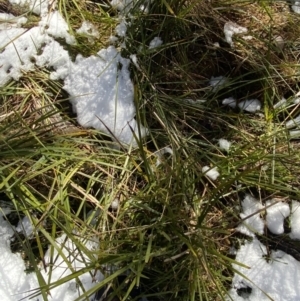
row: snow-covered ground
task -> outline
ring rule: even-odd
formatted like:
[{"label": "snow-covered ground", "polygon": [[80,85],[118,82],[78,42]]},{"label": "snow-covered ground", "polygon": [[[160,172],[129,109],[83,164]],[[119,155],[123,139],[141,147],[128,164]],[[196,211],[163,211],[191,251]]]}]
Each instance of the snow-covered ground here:
[{"label": "snow-covered ground", "polygon": [[[284,234],[284,219],[288,217],[291,231],[288,235],[291,239],[300,240],[300,203],[294,200],[288,203],[275,199],[271,199],[263,204],[248,194],[242,201],[242,211],[240,215],[242,222],[237,230],[253,239],[244,243],[236,252],[236,261],[243,265],[235,264],[233,266],[236,271],[229,294],[232,299],[228,298],[227,300],[242,301],[246,300],[251,301],[265,301],[269,300],[296,301],[300,301],[300,262],[290,255],[281,250],[279,246],[277,250],[269,248],[259,241],[258,237],[263,234],[266,226],[272,234],[279,235]],[[266,216],[265,221],[261,216],[262,212],[266,212]],[[296,252],[300,252],[300,248],[296,246]],[[280,236],[277,241],[281,241]]]},{"label": "snow-covered ground", "polygon": [[[22,232],[30,236],[33,230],[32,226],[28,218],[25,217],[15,229],[4,217],[11,210],[1,207],[0,210],[0,295],[2,301],[9,301],[26,300],[39,301],[44,300],[39,289],[44,284],[49,284],[66,277],[76,271],[79,271],[88,266],[90,259],[86,255],[79,251],[74,242],[67,238],[65,233],[56,239],[56,249],[50,246],[45,254],[43,263],[41,263],[40,275],[44,281],[42,284],[35,273],[26,273],[25,263],[20,254],[11,252],[10,244],[12,243],[12,238],[15,232]],[[79,276],[80,286],[74,279],[66,282],[50,290],[51,300],[56,301],[73,301],[83,293],[83,289],[86,292],[103,280],[103,275],[98,271],[91,270],[90,272],[86,272]],[[99,248],[99,242],[96,240],[81,241],[89,251],[94,252]],[[93,301],[93,294],[89,299]],[[33,295],[37,295],[36,297],[32,298]],[[56,250],[60,249],[60,253]]]}]

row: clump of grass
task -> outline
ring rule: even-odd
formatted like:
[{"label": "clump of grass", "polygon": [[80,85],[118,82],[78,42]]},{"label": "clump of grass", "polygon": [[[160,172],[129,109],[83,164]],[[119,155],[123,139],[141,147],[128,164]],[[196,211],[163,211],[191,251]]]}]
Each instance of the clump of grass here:
[{"label": "clump of grass", "polygon": [[[138,2],[131,11],[132,18],[125,41],[126,47],[122,50],[123,56],[137,53],[139,68],[132,66],[132,78],[135,84],[135,100],[138,120],[149,128],[149,136],[144,144],[140,143],[136,149],[112,148],[119,145],[97,131],[79,129],[64,101],[67,97],[57,82],[50,81],[46,70],[25,74],[19,83],[11,82],[1,90],[0,169],[1,191],[14,206],[20,217],[34,215],[32,221],[39,231],[35,233],[36,249],[26,240],[20,239],[31,267],[38,271],[37,261],[43,257],[48,244],[55,246],[55,238],[63,232],[76,243],[77,247],[91,259],[87,270],[99,269],[106,276],[105,280],[83,295],[82,300],[106,285],[111,287],[110,299],[117,296],[121,300],[131,300],[130,293],[137,286],[152,300],[221,300],[225,298],[232,273],[231,260],[227,255],[232,242],[231,236],[238,221],[239,198],[246,192],[265,198],[271,195],[299,197],[298,169],[294,162],[299,159],[297,142],[291,141],[284,126],[285,119],[297,116],[298,106],[277,110],[272,105],[284,95],[292,95],[297,89],[297,67],[295,63],[297,40],[300,30],[296,16],[291,17],[286,11],[280,15],[280,10],[286,7],[284,3],[264,1],[254,3],[242,1],[233,6],[231,1],[219,0],[210,4],[205,1],[155,1],[147,15],[140,12]],[[88,3],[60,0],[58,6],[74,32],[84,19],[99,25],[100,31],[104,33],[92,46],[86,37],[76,36],[78,43],[72,51],[88,55],[96,53],[111,33],[117,13],[113,8],[97,6],[95,14]],[[222,106],[221,99],[232,95],[240,99],[257,97],[263,102],[264,110],[255,116]],[[248,28],[255,41],[250,44],[237,36],[234,49],[224,42],[223,27],[226,21],[233,21]],[[230,79],[226,86],[214,91],[208,85],[210,77],[224,74]],[[100,249],[95,254],[88,251],[81,239],[96,239],[100,240]],[[217,167],[221,176],[214,182],[202,172],[202,166]],[[227,154],[218,147],[218,138],[228,138],[233,144]],[[273,37],[281,34],[288,45],[282,51],[275,46]],[[164,44],[156,49],[148,49],[149,42],[156,36],[162,37]],[[64,278],[54,284],[46,284],[40,279],[43,296],[47,301],[46,291],[52,286],[61,284],[68,279]],[[160,157],[161,164],[157,165],[159,152],[164,146],[172,149],[173,155]],[[261,16],[259,23],[253,16],[257,14]],[[120,283],[120,274],[126,279]],[[220,47],[215,47],[214,42],[219,42]]]}]

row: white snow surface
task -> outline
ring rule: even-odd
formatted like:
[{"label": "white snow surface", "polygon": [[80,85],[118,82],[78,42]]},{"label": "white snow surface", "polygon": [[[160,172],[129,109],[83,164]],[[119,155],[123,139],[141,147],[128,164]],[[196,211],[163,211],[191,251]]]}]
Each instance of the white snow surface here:
[{"label": "white snow surface", "polygon": [[300,123],[300,115],[299,115],[293,119],[290,120],[286,122],[286,128],[288,129],[298,126]]},{"label": "white snow surface", "polygon": [[300,203],[297,201],[293,200],[292,202],[291,211],[291,215],[290,219],[291,229],[290,237],[293,239],[295,239],[300,240]]},{"label": "white snow surface", "polygon": [[218,169],[217,167],[210,168],[209,166],[205,166],[202,168],[202,172],[206,174],[205,175],[209,178],[214,181],[220,176],[220,172],[219,174]]},{"label": "white snow surface", "polygon": [[[134,88],[130,78],[128,68],[130,61],[122,57],[113,45],[98,52],[98,56],[93,56],[86,58],[77,55],[76,61],[65,80],[64,88],[71,96],[71,101],[74,110],[77,114],[77,119],[80,124],[85,127],[92,127],[110,134],[111,131],[115,138],[121,142],[127,144],[136,143],[133,132],[139,137],[137,123],[134,118],[135,114],[135,107],[133,102]],[[146,129],[140,125],[141,136],[146,135]]]},{"label": "white snow surface", "polygon": [[209,83],[212,88],[213,86],[213,91],[215,91],[224,86],[228,81],[228,79],[226,77],[222,76],[218,76],[216,77],[212,76]]},{"label": "white snow surface", "polygon": [[[34,70],[37,66],[55,69],[49,73],[52,80],[65,79],[64,89],[70,94],[74,110],[77,114],[78,123],[85,127],[92,127],[113,135],[116,139],[125,144],[136,143],[133,132],[139,137],[135,115],[135,107],[133,101],[134,90],[128,69],[130,60],[122,58],[118,51],[113,46],[99,51],[98,55],[85,58],[78,56],[74,64],[71,60],[68,53],[54,38],[64,38],[69,45],[75,43],[75,38],[69,34],[67,24],[57,10],[47,15],[43,16],[38,26],[27,30],[19,27],[18,23],[14,26],[0,30],[0,48],[4,49],[0,54],[0,88],[12,79],[19,80],[23,73]],[[141,126],[140,131],[142,138],[146,133],[145,128]],[[84,24],[86,29],[89,24]]]},{"label": "white snow surface", "polygon": [[76,32],[80,34],[84,34],[88,36],[98,38],[99,36],[99,32],[98,30],[91,22],[87,21],[83,21],[81,27],[76,30]]},{"label": "white snow surface", "polygon": [[22,28],[18,28],[13,26],[0,30],[0,48],[4,48],[0,55],[0,87],[4,85],[12,79],[19,80],[23,73],[33,70],[38,66],[43,67],[52,67],[55,71],[51,72],[50,78],[55,79],[63,79],[68,72],[71,61],[67,52],[53,37],[64,38],[69,43],[73,43],[75,40],[68,32],[67,24],[58,12],[54,12],[48,16],[44,16],[37,27],[34,27],[28,30]]},{"label": "white snow surface", "polygon": [[292,7],[291,7],[294,12],[298,14],[300,14],[300,1],[292,1],[293,3]]},{"label": "white snow surface", "polygon": [[[14,229],[3,217],[0,212],[0,289],[1,301],[15,301],[19,300],[30,301],[34,301],[43,300],[42,296],[38,296],[32,299],[30,297],[40,286],[37,277],[35,273],[25,273],[26,268],[24,261],[19,253],[12,254],[10,247],[11,239],[14,233]],[[51,269],[49,266],[45,269],[41,267],[40,272],[46,283],[52,283],[71,274],[71,270],[58,252],[49,248],[45,255],[44,259],[47,266],[50,262],[54,265],[50,274]],[[90,260],[86,255],[79,251],[74,243],[63,234],[56,241],[58,248],[60,248],[73,270],[77,271],[88,266]],[[50,290],[52,301],[73,301],[82,294],[82,289],[78,287],[75,280],[70,280],[61,285]],[[103,279],[103,275],[98,271],[94,274],[92,270],[92,275],[88,272],[84,273],[78,277],[86,292]],[[96,250],[100,244],[96,241],[85,241],[84,243],[87,249],[92,250]],[[52,252],[53,256],[49,256]],[[94,296],[91,296],[91,301]]]},{"label": "white snow surface", "polygon": [[9,29],[7,28],[16,27],[20,27],[27,22],[27,18],[26,17],[18,16],[17,17],[11,14],[5,13],[0,13],[0,30]]},{"label": "white snow surface", "polygon": [[271,200],[266,201],[266,208],[267,213],[266,218],[266,222],[267,226],[272,233],[275,234],[279,234],[277,235],[284,233],[284,229],[283,222],[284,224],[284,219],[289,216],[290,212],[290,209],[288,204],[280,201],[279,202],[275,199],[271,199]]},{"label": "white snow surface", "polygon": [[155,37],[150,41],[149,48],[149,49],[153,49],[158,47],[162,45],[163,43],[162,39],[159,37]]},{"label": "white snow surface", "polygon": [[218,140],[218,142],[220,149],[225,150],[227,152],[229,152],[229,150],[231,146],[232,143],[226,139],[222,138]]},{"label": "white snow surface", "polygon": [[238,231],[249,236],[255,237],[254,233],[263,234],[264,232],[264,222],[260,216],[260,210],[264,208],[264,206],[258,201],[250,195],[246,195],[244,199],[241,204],[242,206],[242,212],[240,216],[243,221],[237,228]]},{"label": "white snow surface", "polygon": [[238,107],[242,110],[252,113],[254,113],[260,110],[261,108],[261,102],[259,100],[255,99],[249,99],[251,100],[246,100],[239,102]]},{"label": "white snow surface", "polygon": [[225,38],[228,44],[231,44],[229,45],[233,46],[233,41],[232,39],[234,34],[238,34],[247,33],[247,28],[241,26],[233,22],[226,22],[224,26],[224,32]]},{"label": "white snow surface", "polygon": [[48,13],[48,8],[50,3],[53,3],[53,0],[10,0],[8,1],[12,4],[15,4],[23,7],[25,6],[29,7],[32,12],[38,15],[44,15]]},{"label": "white snow surface", "polygon": [[116,27],[115,29],[116,33],[119,37],[124,37],[126,36],[127,28],[127,24],[126,20],[123,19]]},{"label": "white snow surface", "polygon": [[54,11],[41,18],[43,19],[39,22],[39,26],[44,30],[44,32],[56,38],[61,38],[65,39],[68,44],[74,44],[75,42],[75,38],[69,34],[69,28],[66,22],[58,11]]},{"label": "white snow surface", "polygon": [[[235,260],[249,267],[248,268],[235,264],[232,265],[237,271],[241,273],[244,277],[236,273],[233,278],[232,287],[229,291],[229,294],[232,299],[228,298],[225,300],[244,301],[268,301],[272,300],[277,301],[300,301],[300,288],[299,284],[300,280],[300,263],[291,256],[281,251],[272,251],[269,262],[267,262],[266,258],[268,254],[265,246],[259,242],[255,237],[252,242],[246,242],[239,250]],[[250,296],[239,296],[237,290],[245,287],[250,287],[252,290]]]},{"label": "white snow surface", "polygon": [[236,108],[237,105],[236,100],[235,98],[231,97],[227,98],[225,98],[222,102],[223,105],[227,105],[232,108]]},{"label": "white snow surface", "polygon": [[34,230],[34,226],[32,224],[30,220],[26,215],[22,220],[20,220],[16,228],[16,231],[22,233],[27,237],[31,237],[31,234],[32,236]]}]

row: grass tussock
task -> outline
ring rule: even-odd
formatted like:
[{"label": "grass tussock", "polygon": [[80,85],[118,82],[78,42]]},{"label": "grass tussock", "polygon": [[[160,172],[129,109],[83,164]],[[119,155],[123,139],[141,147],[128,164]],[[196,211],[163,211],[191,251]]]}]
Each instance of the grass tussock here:
[{"label": "grass tussock", "polygon": [[[106,276],[105,280],[83,295],[82,299],[108,285],[113,289],[107,300],[134,300],[129,295],[136,287],[151,300],[224,300],[233,273],[231,265],[234,261],[229,255],[229,248],[236,243],[235,227],[239,222],[239,201],[245,193],[250,193],[262,200],[275,196],[299,199],[299,167],[295,164],[299,159],[299,143],[291,138],[284,124],[299,115],[299,105],[291,101],[298,90],[299,74],[300,24],[298,16],[291,13],[287,1],[188,1],[171,0],[152,3],[148,14],[142,13],[138,2],[132,10],[126,38],[122,41],[127,46],[121,50],[123,55],[137,54],[139,67],[131,66],[131,73],[135,88],[136,119],[149,128],[149,136],[134,149],[125,149],[105,135],[94,130],[79,128],[67,102],[67,96],[59,82],[51,81],[47,70],[38,70],[24,75],[19,82],[11,82],[0,90],[0,188],[1,198],[15,209],[8,219],[14,226],[19,218],[27,215],[36,229],[32,238],[17,236],[16,250],[23,250],[30,269],[38,271],[48,245],[56,246],[55,239],[64,233],[91,259],[88,270],[99,270]],[[86,56],[94,54],[107,45],[107,41],[118,21],[118,11],[104,1],[69,1],[59,0],[56,6],[67,21],[78,42],[69,49],[74,56],[79,52]],[[250,114],[222,105],[222,99],[234,96],[238,101],[257,97],[264,105],[260,113]],[[225,22],[234,22],[247,28],[252,40],[245,40],[242,35],[233,36],[233,48],[225,40],[223,30]],[[95,24],[100,33],[98,38],[92,40],[75,32],[84,20]],[[220,75],[228,77],[227,83],[216,90],[209,86],[210,77]],[[202,171],[203,166],[216,167],[220,175],[215,182]],[[84,240],[100,240],[100,249],[94,252],[87,250]],[[158,35],[164,42],[158,49],[148,49],[149,42]],[[233,142],[229,151],[222,150],[217,143],[221,137]],[[67,280],[63,277],[58,283],[41,285],[44,300],[48,289]],[[0,11],[12,12],[13,7],[1,0]],[[287,98],[287,106],[277,108],[273,105],[283,98]],[[172,150],[172,154],[163,154],[166,146]]]}]

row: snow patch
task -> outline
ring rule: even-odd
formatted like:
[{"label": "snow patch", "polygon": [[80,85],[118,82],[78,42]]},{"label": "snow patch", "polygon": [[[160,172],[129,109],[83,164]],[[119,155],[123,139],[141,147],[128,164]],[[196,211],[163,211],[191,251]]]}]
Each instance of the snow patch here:
[{"label": "snow patch", "polygon": [[237,228],[238,231],[249,236],[254,237],[255,233],[262,234],[264,233],[264,222],[262,218],[260,216],[261,209],[264,209],[264,206],[256,200],[256,199],[249,195],[246,195],[244,199],[241,204],[242,206],[242,213],[240,213],[240,216],[243,221],[242,222]]},{"label": "snow patch", "polygon": [[246,100],[239,102],[238,107],[242,110],[252,113],[254,113],[260,110],[261,108],[261,102],[259,100],[255,99],[249,99],[251,100]]},{"label": "snow patch", "polygon": [[[111,134],[119,141],[126,144],[136,144],[133,132],[138,137],[138,126],[135,118],[135,107],[133,102],[134,90],[130,77],[128,68],[130,61],[122,57],[113,45],[98,52],[98,56],[93,56],[86,58],[78,55],[72,69],[65,81],[64,88],[71,96],[70,100],[73,106],[73,110],[77,113],[77,119],[80,125],[84,127],[93,127],[106,133]],[[140,126],[141,137],[146,136],[146,129],[142,126]]]},{"label": "snow patch", "polygon": [[213,86],[213,91],[215,91],[224,86],[228,81],[227,77],[221,76],[216,77],[212,76],[209,83],[212,88]]},{"label": "snow patch", "polygon": [[91,22],[87,21],[83,21],[81,27],[76,30],[76,31],[78,34],[82,34],[86,35],[90,37],[93,37],[98,38],[99,36],[99,32],[98,30]]},{"label": "snow patch", "polygon": [[218,169],[217,167],[210,168],[209,166],[205,166],[202,168],[202,172],[209,178],[214,181],[220,176],[220,172],[219,174]]},{"label": "snow patch", "polygon": [[226,22],[224,26],[224,30],[225,38],[228,44],[231,44],[229,45],[233,46],[233,39],[232,41],[233,35],[238,34],[247,33],[247,28],[238,25],[238,24],[231,22]]},{"label": "snow patch", "polygon": [[225,98],[222,102],[223,105],[227,105],[232,108],[236,108],[237,105],[236,100],[235,98],[231,97],[227,98]]},{"label": "snow patch", "polygon": [[266,204],[267,210],[266,208],[267,213],[266,220],[267,226],[271,232],[278,235],[284,233],[284,225],[283,227],[284,220],[290,213],[290,209],[288,204],[283,202],[279,202],[273,199],[267,201]]},{"label": "snow patch", "polygon": [[[252,242],[247,242],[242,246],[238,252],[235,260],[243,264],[244,266],[233,264],[233,267],[241,274],[235,273],[232,283],[232,287],[229,291],[229,297],[226,298],[227,301],[231,300],[238,301],[262,301],[279,300],[298,301],[300,294],[300,287],[298,284],[300,281],[300,263],[291,256],[281,251],[272,251],[270,255],[269,261],[265,260],[268,254],[265,246],[259,242],[255,237]],[[250,294],[244,298],[238,289],[249,288]]]},{"label": "snow patch", "polygon": [[292,202],[291,208],[291,212],[290,221],[291,229],[290,238],[300,240],[300,203],[294,200]]},{"label": "snow patch", "polygon": [[149,48],[149,49],[153,49],[158,47],[162,45],[163,43],[162,39],[159,37],[155,37],[154,39],[150,41]]},{"label": "snow patch", "polygon": [[229,150],[231,146],[232,143],[225,139],[222,138],[218,140],[219,145],[220,149],[225,150],[227,152],[229,152]]}]

